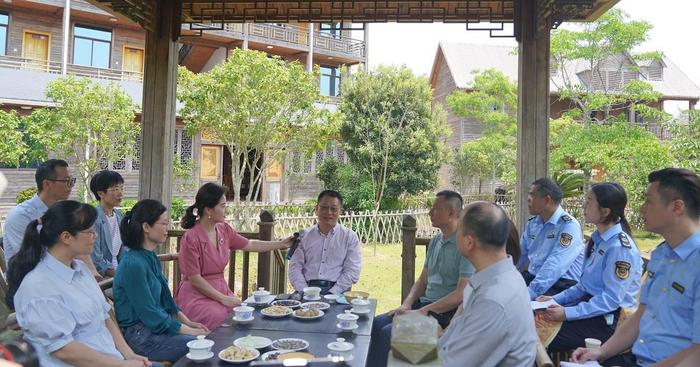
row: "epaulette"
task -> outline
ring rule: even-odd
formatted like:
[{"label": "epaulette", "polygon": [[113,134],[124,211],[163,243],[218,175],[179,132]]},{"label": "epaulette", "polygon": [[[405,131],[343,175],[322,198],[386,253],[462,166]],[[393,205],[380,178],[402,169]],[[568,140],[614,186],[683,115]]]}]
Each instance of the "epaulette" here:
[{"label": "epaulette", "polygon": [[536,218],[538,216],[530,216],[532,217],[528,218],[528,221],[530,221]]},{"label": "epaulette", "polygon": [[629,238],[625,232],[620,232],[619,235],[619,239],[621,243],[622,246],[626,248],[631,248],[631,244]]},{"label": "epaulette", "polygon": [[563,220],[565,222],[571,222],[572,220],[572,219],[568,214],[567,216],[566,214],[561,216],[561,220]]}]

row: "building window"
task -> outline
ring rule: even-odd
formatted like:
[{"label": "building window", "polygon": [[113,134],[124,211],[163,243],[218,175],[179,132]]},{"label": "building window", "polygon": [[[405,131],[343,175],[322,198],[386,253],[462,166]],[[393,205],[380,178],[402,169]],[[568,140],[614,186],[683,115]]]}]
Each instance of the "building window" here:
[{"label": "building window", "polygon": [[337,67],[321,66],[321,70],[320,83],[321,94],[334,97],[340,95],[340,71]]},{"label": "building window", "polygon": [[0,55],[6,55],[6,51],[7,39],[9,19],[9,14],[4,12],[0,12]]},{"label": "building window", "polygon": [[101,68],[109,68],[110,62],[110,57],[112,34],[110,30],[79,25],[74,26],[73,52],[73,64]]},{"label": "building window", "polygon": [[332,23],[321,23],[320,26],[320,34],[323,35],[329,36],[335,38],[341,38],[341,23],[339,22],[336,22]]}]

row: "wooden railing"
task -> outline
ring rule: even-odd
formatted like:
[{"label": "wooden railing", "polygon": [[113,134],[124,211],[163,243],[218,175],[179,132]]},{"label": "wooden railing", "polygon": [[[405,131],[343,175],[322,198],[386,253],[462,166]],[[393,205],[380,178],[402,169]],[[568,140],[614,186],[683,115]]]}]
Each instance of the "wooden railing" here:
[{"label": "wooden railing", "polygon": [[[68,64],[67,69],[67,74],[72,75],[101,79],[114,80],[120,80],[141,82],[143,78],[143,73],[139,72],[123,71],[125,70],[99,68],[72,64]],[[61,74],[61,63],[47,60],[38,60],[26,58],[10,56],[0,56],[0,68],[31,70],[45,72],[55,74]]]},{"label": "wooden railing", "polygon": [[[292,24],[286,24],[282,25],[258,23],[249,23],[245,24],[225,24],[223,27],[223,32],[233,34],[238,38],[242,39],[244,32],[244,27],[248,27],[248,34],[251,39],[258,39],[263,41],[282,42],[299,47],[308,45],[309,33],[308,29],[301,28]],[[356,58],[365,58],[365,41],[355,39],[348,37],[336,37],[318,31],[314,31],[314,48],[322,52],[339,54]]]},{"label": "wooden railing", "polygon": [[[267,253],[258,253],[257,278],[252,287],[259,286],[264,287],[274,294],[287,293],[287,268],[286,251],[275,250]],[[162,264],[163,272],[167,280],[173,287],[173,292],[175,296],[181,280],[181,275],[178,262],[181,239],[185,232],[184,230],[169,230],[168,235],[169,241],[160,248],[163,253],[157,255]],[[250,253],[243,251],[231,251],[228,269],[228,285],[230,289],[235,290],[240,288],[243,299],[249,297],[251,293],[250,268]],[[269,241],[274,239],[274,227],[275,223],[273,213],[264,210],[260,215],[260,220],[258,224],[259,232],[239,232],[239,234],[248,239],[263,240]],[[236,261],[238,256],[242,256],[242,268],[241,281],[238,288],[236,282]],[[103,291],[112,288],[113,279],[109,278],[100,282],[100,286]]]}]

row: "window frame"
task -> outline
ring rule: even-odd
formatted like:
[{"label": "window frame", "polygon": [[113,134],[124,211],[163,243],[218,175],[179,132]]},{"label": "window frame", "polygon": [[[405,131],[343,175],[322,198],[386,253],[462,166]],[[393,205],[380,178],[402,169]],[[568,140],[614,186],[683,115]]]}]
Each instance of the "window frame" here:
[{"label": "window frame", "polygon": [[[336,66],[324,65],[319,65],[320,70],[320,74],[319,87],[321,90],[321,94],[325,96],[332,97],[340,97],[341,77],[340,68]],[[329,78],[330,82],[329,86],[330,92],[335,91],[335,94],[331,95],[325,95],[321,87],[321,83],[324,76]],[[331,74],[325,74],[323,70],[325,68],[332,69]]]},{"label": "window frame", "polygon": [[7,23],[5,24],[0,23],[0,27],[4,27],[5,29],[5,38],[4,40],[0,40],[0,47],[1,45],[4,51],[4,52],[0,54],[0,56],[6,56],[7,54],[7,50],[9,35],[10,14],[8,11],[0,10],[0,15],[5,15],[7,18]]},{"label": "window frame", "polygon": [[[327,23],[319,23],[319,32],[321,35],[338,39],[342,38],[342,22],[335,22],[331,23],[325,22]],[[324,25],[327,26],[329,27],[324,27]]]},{"label": "window frame", "polygon": [[[114,41],[114,34],[112,28],[105,28],[97,26],[88,25],[77,22],[73,24],[72,43],[72,64],[80,66],[104,69],[110,69],[112,64],[112,49]],[[81,39],[91,41],[90,56],[90,64],[88,65],[78,64],[75,62],[76,50],[76,39]],[[96,42],[106,43],[109,45],[108,49],[109,51],[107,57],[107,66],[104,68],[93,65],[94,62],[93,57],[94,43]],[[110,33],[110,38],[109,42],[102,39],[93,38],[85,36],[80,36],[76,34],[76,28],[80,28]]]}]

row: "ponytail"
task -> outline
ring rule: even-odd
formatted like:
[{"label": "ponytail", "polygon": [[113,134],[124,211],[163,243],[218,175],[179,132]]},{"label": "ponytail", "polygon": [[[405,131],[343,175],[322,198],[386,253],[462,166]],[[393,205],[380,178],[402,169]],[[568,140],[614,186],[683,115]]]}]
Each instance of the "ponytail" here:
[{"label": "ponytail", "polygon": [[[6,295],[6,303],[14,310],[14,297],[26,275],[36,267],[44,256],[45,252],[59,242],[60,235],[64,232],[68,232],[74,236],[79,232],[86,230],[93,226],[98,214],[93,206],[70,200],[58,202],[51,206],[41,218],[31,221],[26,229],[21,246],[17,254],[12,257],[9,262],[7,278],[8,282],[8,291]],[[38,225],[42,226],[40,230]]]},{"label": "ponytail", "polygon": [[[194,212],[196,208],[196,203],[187,208],[185,213],[181,220],[180,226],[184,229],[189,229],[193,227],[196,223],[197,218]],[[198,210],[198,213],[200,213],[200,210]]]},{"label": "ponytail", "polygon": [[40,241],[40,234],[38,228],[41,220],[37,219],[30,222],[25,231],[20,250],[9,260],[7,276],[8,284],[8,290],[6,296],[6,302],[9,307],[14,310],[14,296],[24,278],[30,271],[34,269],[41,259],[43,255],[44,249]]},{"label": "ponytail", "polygon": [[[186,212],[181,221],[181,227],[185,229],[190,229],[195,225],[198,217],[202,217],[204,213],[204,208],[213,208],[217,206],[226,192],[226,187],[210,182],[200,187],[195,197],[195,203],[187,208]],[[195,208],[197,212],[195,214]]]}]

